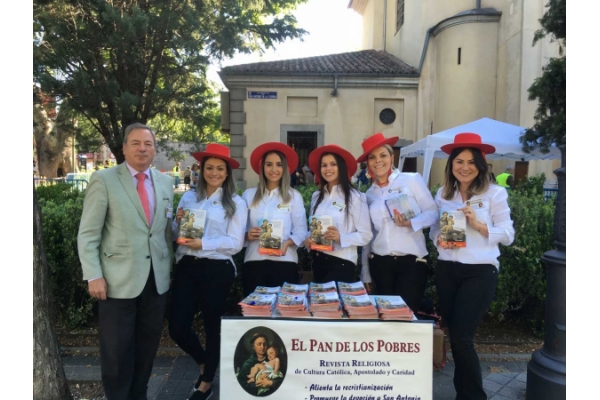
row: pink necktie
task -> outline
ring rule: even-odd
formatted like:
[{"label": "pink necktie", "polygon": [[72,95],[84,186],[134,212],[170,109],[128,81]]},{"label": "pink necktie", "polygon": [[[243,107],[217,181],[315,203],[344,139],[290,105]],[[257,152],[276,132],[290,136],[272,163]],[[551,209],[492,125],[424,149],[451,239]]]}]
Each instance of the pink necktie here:
[{"label": "pink necktie", "polygon": [[145,187],[144,182],[147,177],[144,173],[137,173],[136,178],[138,179],[137,186],[137,191],[140,197],[141,202],[149,225],[151,225],[151,216],[148,195]]}]

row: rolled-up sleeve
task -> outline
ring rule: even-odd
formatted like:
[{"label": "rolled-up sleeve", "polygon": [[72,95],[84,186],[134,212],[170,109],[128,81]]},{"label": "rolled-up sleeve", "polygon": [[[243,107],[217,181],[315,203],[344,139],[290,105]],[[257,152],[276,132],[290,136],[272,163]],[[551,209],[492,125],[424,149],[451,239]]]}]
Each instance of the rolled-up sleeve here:
[{"label": "rolled-up sleeve", "polygon": [[415,194],[415,198],[422,213],[411,219],[411,226],[415,232],[433,225],[438,221],[438,208],[432,197],[430,192],[426,185],[424,180],[420,174],[415,174],[413,181],[413,191]]},{"label": "rolled-up sleeve", "polygon": [[202,249],[207,250],[218,251],[223,254],[232,256],[239,252],[243,248],[248,216],[248,209],[245,201],[238,196],[236,199],[236,211],[228,223],[227,231],[226,235],[211,239],[203,239],[202,244]]},{"label": "rolled-up sleeve", "polygon": [[291,222],[292,224],[291,235],[290,237],[297,246],[300,247],[304,245],[304,240],[308,237],[307,235],[308,229],[306,212],[304,206],[302,198],[299,192],[295,191],[294,190],[293,195]]},{"label": "rolled-up sleeve", "polygon": [[514,240],[515,233],[513,223],[511,219],[510,210],[507,199],[508,199],[508,194],[506,190],[498,190],[494,197],[492,198],[492,202],[490,205],[490,214],[492,223],[491,227],[488,223],[488,230],[489,236],[488,238],[489,244],[495,245],[499,244],[510,245]]},{"label": "rolled-up sleeve", "polygon": [[366,197],[364,193],[360,193],[358,197],[353,197],[349,213],[355,227],[355,231],[347,233],[343,233],[340,229],[340,242],[341,248],[352,246],[365,246],[370,242],[373,236],[371,228],[370,214],[369,213]]}]

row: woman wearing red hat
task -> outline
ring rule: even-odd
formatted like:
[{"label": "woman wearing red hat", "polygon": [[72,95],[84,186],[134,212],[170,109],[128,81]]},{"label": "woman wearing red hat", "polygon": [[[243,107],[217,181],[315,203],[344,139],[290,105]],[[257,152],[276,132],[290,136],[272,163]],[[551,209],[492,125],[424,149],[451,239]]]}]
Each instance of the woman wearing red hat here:
[{"label": "woman wearing red hat", "polygon": [[441,150],[449,155],[445,171],[445,181],[435,197],[435,201],[440,211],[450,215],[454,212],[463,213],[466,220],[466,237],[461,238],[462,244],[440,239],[441,227],[439,223],[432,226],[430,235],[436,244],[439,254],[435,274],[440,313],[448,328],[452,352],[455,362],[454,383],[458,399],[487,399],[482,386],[482,379],[478,357],[473,345],[473,339],[478,325],[488,310],[495,293],[499,268],[498,258],[500,254],[498,244],[509,245],[514,241],[514,230],[507,201],[507,192],[505,188],[489,183],[485,154],[496,152],[493,146],[482,143],[479,135],[472,133],[460,133],[455,136],[454,143],[442,146]]},{"label": "woman wearing red hat", "polygon": [[[434,224],[437,219],[437,208],[423,178],[418,173],[402,173],[394,167],[394,158],[392,146],[397,142],[398,137],[385,138],[382,133],[377,133],[362,142],[363,152],[356,162],[367,162],[369,172],[373,179],[373,183],[366,193],[373,229],[374,236],[369,246],[363,248],[362,269],[363,281],[370,282],[371,277],[378,295],[400,295],[412,311],[418,311],[426,286],[426,266],[416,260],[427,255],[426,241],[422,230]],[[421,212],[412,218],[405,218],[399,213],[394,213],[392,218],[385,200],[400,199],[404,194],[414,201]]]},{"label": "woman wearing red hat", "polygon": [[[241,196],[237,196],[231,170],[239,167],[239,163],[230,157],[229,148],[218,144],[208,144],[205,151],[192,154],[200,164],[196,191],[187,191],[181,198],[173,226],[176,235],[185,210],[205,210],[206,214],[202,238],[188,239],[179,245],[176,254],[177,263],[172,288],[169,322],[169,334],[177,344],[197,362],[200,367],[200,375],[194,386],[194,391],[190,399],[206,399],[213,395],[211,385],[219,362],[220,350],[220,333],[221,317],[225,310],[226,300],[235,278],[236,270],[232,256],[242,249],[247,218],[247,207]],[[204,349],[192,328],[194,316],[200,309],[202,313],[206,337],[206,344]]]},{"label": "woman wearing red hat", "polygon": [[[365,246],[372,238],[368,209],[365,195],[352,186],[350,180],[356,171],[357,165],[355,158],[347,151],[333,144],[319,147],[310,153],[308,162],[311,170],[315,172],[315,177],[320,189],[313,193],[310,212],[314,216],[332,216],[334,226],[330,226],[323,235],[325,239],[333,240],[333,251],[311,251],[313,256],[312,267],[314,275],[314,282],[321,283],[332,281],[353,282],[357,280],[355,270],[357,259],[357,246]],[[314,244],[313,240],[309,237],[304,241],[307,248]]]},{"label": "woman wearing red hat", "polygon": [[[258,286],[265,286],[269,287],[280,286],[285,282],[296,283],[298,276],[298,262],[297,247],[302,245],[306,236],[307,224],[303,202],[301,194],[290,187],[290,173],[294,173],[298,165],[298,156],[292,148],[280,142],[269,142],[258,146],[252,153],[250,159],[252,168],[259,176],[258,186],[245,191],[242,196],[249,208],[246,238],[246,249],[242,274],[242,283],[244,296],[248,296]],[[282,237],[267,243],[260,240],[262,231],[259,222],[278,221],[282,228]],[[265,246],[278,247],[271,255],[259,248],[262,241]]]}]

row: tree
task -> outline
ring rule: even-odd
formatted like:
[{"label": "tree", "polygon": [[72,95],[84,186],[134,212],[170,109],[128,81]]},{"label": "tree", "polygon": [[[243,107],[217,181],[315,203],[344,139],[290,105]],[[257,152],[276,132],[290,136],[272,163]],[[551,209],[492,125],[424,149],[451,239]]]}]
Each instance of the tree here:
[{"label": "tree", "polygon": [[42,239],[41,214],[39,203],[34,188],[33,193],[33,286],[33,323],[34,343],[33,376],[33,400],[61,400],[72,399],[62,364],[58,343],[55,332],[53,313],[53,304],[49,279],[49,271]]},{"label": "tree", "polygon": [[[530,151],[538,147],[542,152],[547,153],[552,144],[561,145],[566,143],[566,54],[558,58],[552,58],[543,69],[542,77],[536,79],[528,90],[530,102],[537,99],[539,103],[534,116],[535,122],[534,126],[526,131],[520,139],[525,151]],[[566,0],[550,0],[547,5],[548,9],[540,21],[543,28],[535,32],[533,45],[546,36],[550,36],[552,41],[558,41],[562,55],[566,42]]]},{"label": "tree", "polygon": [[53,177],[57,177],[57,168],[61,165],[64,171],[72,169],[70,157],[64,155],[64,151],[68,141],[72,138],[74,131],[73,121],[65,114],[56,112],[56,103],[47,96],[43,95],[38,88],[34,84],[33,130],[38,158],[38,168],[40,176]]},{"label": "tree", "polygon": [[296,20],[290,13],[295,6],[307,0],[184,0],[175,2],[168,0],[34,0],[34,81],[39,84],[44,92],[53,96],[86,118],[102,136],[119,162],[124,160],[122,152],[123,127],[134,122],[146,123],[156,117],[171,118],[175,115],[191,116],[195,112],[204,109],[212,95],[206,83],[206,66],[211,61],[233,56],[237,52],[246,53],[271,47],[287,39],[299,38],[306,32],[296,27]]}]

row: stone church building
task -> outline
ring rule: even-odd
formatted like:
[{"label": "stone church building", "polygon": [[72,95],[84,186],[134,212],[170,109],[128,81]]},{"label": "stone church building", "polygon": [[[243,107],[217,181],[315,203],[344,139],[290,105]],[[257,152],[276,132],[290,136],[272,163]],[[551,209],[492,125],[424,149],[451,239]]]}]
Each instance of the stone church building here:
[{"label": "stone church building", "polygon": [[[222,92],[222,128],[230,132],[232,156],[241,162],[241,168],[234,173],[239,187],[254,186],[258,181],[248,162],[252,150],[263,142],[280,141],[295,147],[302,164],[311,150],[320,145],[335,143],[347,149],[356,156],[362,154],[361,141],[376,132],[401,137],[395,146],[397,164],[400,148],[431,134],[485,117],[525,127],[533,126],[536,103],[528,101],[528,88],[541,73],[549,58],[559,56],[559,45],[543,39],[532,47],[533,36],[545,11],[546,0],[350,0],[348,6],[363,17],[362,51],[296,59],[238,65],[224,68],[218,73],[229,92]],[[560,163],[556,161],[517,162],[516,169],[522,174],[535,175],[544,172],[550,180],[555,178],[552,172]],[[445,160],[434,160],[429,184],[442,183]],[[407,159],[404,170],[422,171],[422,159]],[[508,163],[495,160],[494,171],[501,173]]]}]

